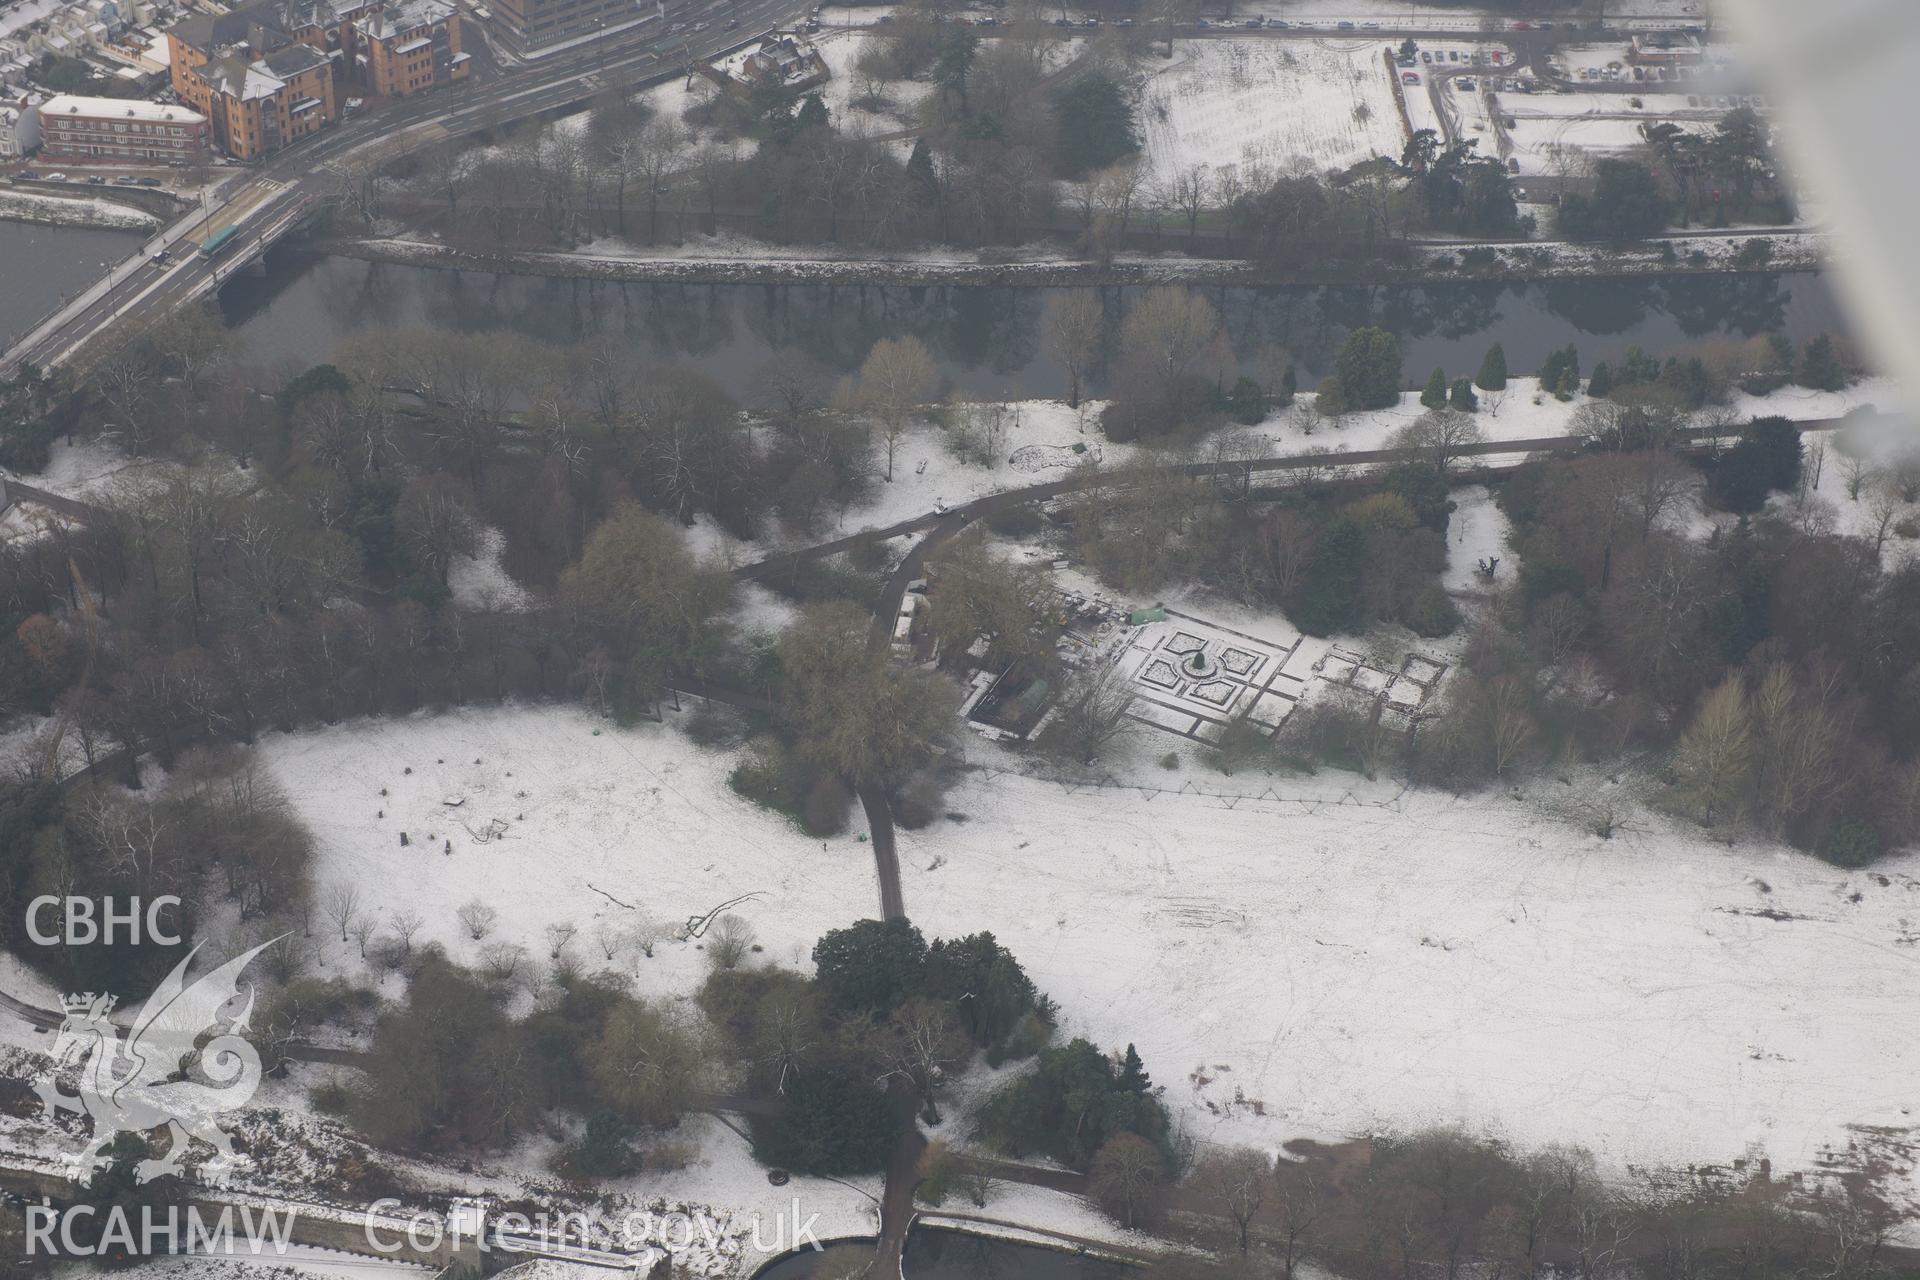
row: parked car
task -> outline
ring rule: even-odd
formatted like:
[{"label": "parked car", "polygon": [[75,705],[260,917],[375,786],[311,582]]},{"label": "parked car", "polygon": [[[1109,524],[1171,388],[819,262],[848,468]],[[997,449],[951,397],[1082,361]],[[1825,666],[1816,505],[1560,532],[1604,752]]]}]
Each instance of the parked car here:
[{"label": "parked car", "polygon": [[1270,28],[1281,29],[1290,29],[1291,25],[1288,21],[1275,19],[1269,19],[1267,24]]},{"label": "parked car", "polygon": [[89,175],[84,180],[87,185],[106,185],[106,179],[102,176],[98,175]]},{"label": "parked car", "polygon": [[138,180],[134,177],[130,175],[119,175],[114,180],[115,184],[129,186],[136,185]]},{"label": "parked car", "polygon": [[51,182],[66,182],[69,180],[68,175],[63,172],[51,172],[45,175],[45,180]]},{"label": "parked car", "polygon": [[1343,31],[1350,31],[1355,29],[1355,24],[1351,21],[1344,20],[1337,23],[1337,29]]},{"label": "parked car", "polygon": [[1402,81],[1404,85],[1411,86],[1416,86],[1420,84],[1420,76],[1417,72],[1411,71],[1402,72]]},{"label": "parked car", "polygon": [[1510,174],[1517,175],[1520,171],[1520,163],[1518,158],[1510,158],[1507,162],[1507,167]]},{"label": "parked car", "polygon": [[137,184],[143,187],[157,188],[163,185],[160,179],[152,177],[142,177],[137,179]]},{"label": "parked car", "polygon": [[1243,29],[1261,29],[1263,26],[1263,21],[1259,16],[1245,20],[1242,24]]},{"label": "parked car", "polygon": [[1431,64],[1432,60],[1432,55],[1430,51],[1422,50],[1419,55],[1420,61],[1424,64]]},{"label": "parked car", "polygon": [[40,175],[35,171],[23,169],[15,175],[15,180],[26,181],[35,181],[40,179]]}]

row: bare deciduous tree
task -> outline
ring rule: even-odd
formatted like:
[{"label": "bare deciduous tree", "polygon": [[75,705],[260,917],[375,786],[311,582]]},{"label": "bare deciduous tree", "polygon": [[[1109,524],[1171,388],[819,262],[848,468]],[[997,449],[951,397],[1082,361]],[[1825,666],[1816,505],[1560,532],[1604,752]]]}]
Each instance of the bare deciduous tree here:
[{"label": "bare deciduous tree", "polygon": [[1065,369],[1069,379],[1069,406],[1078,408],[1085,378],[1096,360],[1105,325],[1104,311],[1096,291],[1074,289],[1057,291],[1047,304],[1042,316],[1042,341],[1048,355]]},{"label": "bare deciduous tree", "polygon": [[1478,443],[1484,439],[1483,432],[1470,414],[1450,409],[1428,411],[1413,423],[1394,433],[1393,448],[1421,451],[1443,474],[1466,446]]},{"label": "bare deciduous tree", "polygon": [[1249,1250],[1251,1224],[1273,1187],[1274,1166],[1265,1153],[1251,1148],[1238,1147],[1212,1150],[1201,1157],[1189,1178],[1189,1185],[1211,1205],[1235,1223],[1240,1251],[1244,1254]]},{"label": "bare deciduous tree", "polygon": [[755,931],[745,919],[728,913],[717,920],[705,936],[708,959],[716,968],[727,970],[737,968],[747,955],[755,940]]},{"label": "bare deciduous tree", "polygon": [[393,912],[388,924],[399,943],[403,954],[408,955],[412,954],[414,940],[424,925],[424,919],[418,911],[410,908],[404,908]]},{"label": "bare deciduous tree", "polygon": [[456,913],[461,925],[473,941],[481,941],[492,931],[498,921],[498,910],[477,898],[460,907]]},{"label": "bare deciduous tree", "polygon": [[1154,1144],[1136,1134],[1123,1131],[1107,1141],[1094,1156],[1089,1173],[1089,1184],[1096,1201],[1126,1227],[1147,1226],[1157,1219],[1165,1191],[1166,1173],[1163,1158]]},{"label": "bare deciduous tree", "polygon": [[1118,664],[1096,657],[1072,676],[1055,712],[1055,721],[1050,733],[1082,766],[1092,764],[1102,751],[1125,731],[1135,691],[1131,677],[1122,672]]},{"label": "bare deciduous tree", "polygon": [[1700,821],[1710,824],[1736,814],[1743,803],[1753,764],[1752,718],[1743,676],[1738,671],[1727,676],[1703,701],[1691,724],[1682,737],[1673,762],[1680,787]]},{"label": "bare deciduous tree", "polygon": [[891,483],[898,442],[916,410],[932,395],[938,384],[938,373],[924,344],[915,336],[883,338],[875,342],[862,365],[858,376],[857,403],[879,420],[886,446],[886,480]]},{"label": "bare deciduous tree", "polygon": [[328,917],[333,920],[339,929],[341,942],[345,943],[348,939],[351,926],[357,918],[360,901],[360,894],[358,886],[349,881],[339,881],[329,887],[324,897],[324,909]]}]

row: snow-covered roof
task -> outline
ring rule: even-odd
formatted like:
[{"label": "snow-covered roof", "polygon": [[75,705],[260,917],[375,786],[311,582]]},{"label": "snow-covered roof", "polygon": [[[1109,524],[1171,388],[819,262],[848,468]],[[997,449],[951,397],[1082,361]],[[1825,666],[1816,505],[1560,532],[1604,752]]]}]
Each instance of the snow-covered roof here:
[{"label": "snow-covered roof", "polygon": [[397,47],[396,52],[400,54],[408,54],[431,46],[433,40],[429,37],[411,40]]},{"label": "snow-covered roof", "polygon": [[272,74],[264,62],[244,63],[239,58],[229,57],[205,66],[201,74],[215,90],[229,96],[249,101],[271,97],[284,88],[284,82]]},{"label": "snow-covered roof", "polygon": [[453,6],[443,0],[400,0],[356,21],[356,26],[365,34],[374,40],[387,40],[444,23],[454,12]]},{"label": "snow-covered roof", "polygon": [[204,123],[205,116],[181,106],[129,99],[104,98],[62,94],[49,99],[41,109],[46,116],[77,116],[133,119],[152,122],[188,123]]}]

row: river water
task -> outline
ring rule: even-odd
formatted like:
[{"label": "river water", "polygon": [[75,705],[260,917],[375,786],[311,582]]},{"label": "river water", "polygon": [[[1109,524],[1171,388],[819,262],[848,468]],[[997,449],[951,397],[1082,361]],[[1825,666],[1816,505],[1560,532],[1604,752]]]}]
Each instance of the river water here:
[{"label": "river water", "polygon": [[10,347],[66,298],[103,277],[107,266],[130,255],[146,238],[138,231],[46,226],[0,219],[0,351]]},{"label": "river water", "polygon": [[[505,328],[548,341],[571,341],[605,333],[620,334],[641,360],[673,360],[698,367],[747,400],[759,365],[779,346],[796,343],[833,370],[852,370],[876,338],[910,333],[922,337],[955,387],[975,395],[1054,396],[1066,392],[1066,375],[1042,350],[1040,318],[1052,289],[977,285],[924,287],[814,284],[656,284],[534,277],[392,265],[282,251],[271,257],[264,277],[237,276],[221,293],[224,310],[245,341],[246,358],[267,366],[286,356],[307,363],[324,362],[345,334],[369,326],[433,325],[462,330]],[[1207,287],[1239,357],[1250,367],[1270,345],[1286,349],[1301,364],[1302,382],[1325,372],[1347,331],[1366,324],[1386,325],[1400,336],[1408,379],[1419,380],[1437,364],[1455,376],[1474,374],[1490,341],[1502,341],[1511,370],[1532,371],[1551,349],[1577,342],[1586,368],[1635,344],[1664,357],[1711,337],[1784,332],[1797,341],[1846,327],[1827,281],[1816,272],[1370,287]],[[1099,289],[1116,320],[1139,288]]]}]

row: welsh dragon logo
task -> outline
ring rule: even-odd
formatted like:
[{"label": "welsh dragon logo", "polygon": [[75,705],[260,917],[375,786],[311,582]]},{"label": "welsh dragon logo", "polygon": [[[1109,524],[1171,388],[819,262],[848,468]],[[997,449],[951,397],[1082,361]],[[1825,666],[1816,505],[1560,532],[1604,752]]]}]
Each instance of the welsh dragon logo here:
[{"label": "welsh dragon logo", "polygon": [[[53,1079],[35,1086],[50,1119],[62,1110],[91,1117],[92,1139],[68,1160],[70,1176],[84,1186],[107,1161],[102,1154],[120,1132],[144,1133],[163,1126],[170,1130],[170,1147],[163,1158],[142,1160],[135,1170],[139,1183],[179,1171],[193,1138],[214,1147],[216,1155],[201,1167],[201,1176],[209,1185],[224,1186],[243,1161],[214,1117],[248,1102],[263,1076],[258,1051],[240,1034],[248,1029],[256,995],[250,986],[239,1014],[224,1018],[221,1011],[239,995],[239,974],[271,941],[242,954],[188,985],[185,974],[200,946],[190,951],[144,1003],[125,1038],[111,1018],[117,997],[88,993],[63,999],[65,1017],[51,1052],[59,1070],[79,1064],[78,1095],[63,1094]],[[190,1078],[183,1064],[194,1054],[200,1079]]]}]

